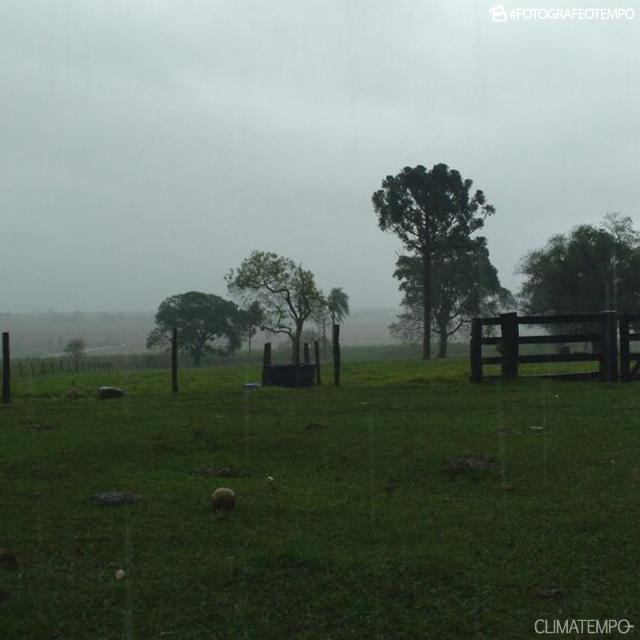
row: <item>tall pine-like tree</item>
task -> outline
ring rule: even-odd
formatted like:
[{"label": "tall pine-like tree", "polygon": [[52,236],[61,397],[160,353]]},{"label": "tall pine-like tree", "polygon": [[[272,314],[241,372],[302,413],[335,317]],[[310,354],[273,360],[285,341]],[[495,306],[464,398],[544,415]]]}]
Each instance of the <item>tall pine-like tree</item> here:
[{"label": "tall pine-like tree", "polygon": [[484,225],[484,219],[495,212],[494,206],[488,204],[482,190],[472,191],[473,180],[462,178],[459,172],[443,164],[436,164],[430,171],[423,166],[406,167],[396,176],[387,176],[382,183],[382,188],[373,194],[372,199],[380,229],[396,234],[410,253],[419,256],[422,268],[423,296],[422,316],[423,332],[423,359],[431,359],[432,286],[434,261],[441,261],[447,258],[453,258],[467,247],[470,237]]}]

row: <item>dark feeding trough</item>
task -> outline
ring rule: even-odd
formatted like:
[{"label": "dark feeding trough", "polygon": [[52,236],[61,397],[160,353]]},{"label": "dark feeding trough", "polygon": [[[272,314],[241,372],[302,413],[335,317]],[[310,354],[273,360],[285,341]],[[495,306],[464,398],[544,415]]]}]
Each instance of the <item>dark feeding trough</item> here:
[{"label": "dark feeding trough", "polygon": [[311,364],[276,364],[267,366],[267,380],[266,384],[271,385],[285,387],[310,387],[314,386],[317,365]]},{"label": "dark feeding trough", "polygon": [[321,385],[321,379],[319,353],[319,346],[317,341],[314,346],[315,356],[315,363],[311,363],[309,344],[304,344],[304,362],[296,364],[273,364],[271,360],[271,343],[266,343],[264,347],[262,382],[262,386],[277,386],[291,388],[311,387],[315,384]]}]

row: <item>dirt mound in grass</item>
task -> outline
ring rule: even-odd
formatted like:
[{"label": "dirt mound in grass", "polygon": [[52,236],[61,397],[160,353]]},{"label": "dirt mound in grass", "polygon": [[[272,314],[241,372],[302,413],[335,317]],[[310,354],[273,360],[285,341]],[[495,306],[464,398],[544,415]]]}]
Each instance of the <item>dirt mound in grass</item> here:
[{"label": "dirt mound in grass", "polygon": [[109,491],[111,492],[96,493],[88,499],[98,505],[110,505],[131,504],[139,501],[142,497],[141,495],[128,492]]},{"label": "dirt mound in grass", "polygon": [[243,477],[247,475],[245,472],[232,466],[214,466],[210,467],[201,467],[194,469],[193,474],[209,477],[217,477],[226,478]]},{"label": "dirt mound in grass", "polygon": [[472,470],[483,470],[497,467],[497,463],[496,460],[490,457],[478,455],[466,455],[459,457],[451,457],[446,460],[445,466],[448,471],[456,472]]},{"label": "dirt mound in grass", "polygon": [[323,424],[317,423],[308,423],[304,428],[305,431],[320,431],[328,429],[328,426]]}]

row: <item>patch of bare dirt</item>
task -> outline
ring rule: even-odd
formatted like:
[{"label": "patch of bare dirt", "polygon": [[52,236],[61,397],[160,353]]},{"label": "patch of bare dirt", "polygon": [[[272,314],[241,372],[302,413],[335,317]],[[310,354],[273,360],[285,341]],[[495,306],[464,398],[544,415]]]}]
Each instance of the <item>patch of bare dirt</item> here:
[{"label": "patch of bare dirt", "polygon": [[215,477],[226,478],[243,477],[247,475],[245,472],[232,466],[218,466],[206,467],[207,466],[194,469],[193,474],[209,477]]},{"label": "patch of bare dirt", "polygon": [[304,427],[305,431],[322,431],[328,429],[328,426],[323,424],[317,423],[313,423],[313,422],[308,424]]},{"label": "patch of bare dirt", "polygon": [[139,501],[142,497],[141,495],[129,492],[110,491],[112,492],[108,492],[98,493],[91,496],[89,500],[99,505],[106,506],[126,504],[131,504]]},{"label": "patch of bare dirt", "polygon": [[483,470],[497,467],[497,463],[495,459],[490,457],[478,455],[466,455],[464,456],[447,458],[445,466],[448,471],[458,472],[472,470]]}]

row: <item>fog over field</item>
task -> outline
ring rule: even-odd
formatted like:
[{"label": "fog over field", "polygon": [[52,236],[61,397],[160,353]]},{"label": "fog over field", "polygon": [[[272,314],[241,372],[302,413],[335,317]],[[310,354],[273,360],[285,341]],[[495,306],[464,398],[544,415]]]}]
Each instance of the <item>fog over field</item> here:
[{"label": "fog over field", "polygon": [[[99,356],[135,354],[145,350],[147,338],[154,326],[154,314],[150,312],[87,312],[62,313],[58,312],[38,313],[0,313],[0,323],[3,329],[12,333],[12,353],[17,357],[57,357],[63,355],[63,349],[70,339],[82,337],[87,344],[86,355]],[[395,319],[396,309],[381,309],[355,312],[347,320],[341,334],[341,342],[348,346],[396,343],[387,328]],[[270,340],[277,344],[281,342],[288,345],[288,339],[284,336],[270,336]],[[258,331],[255,344],[262,344],[266,336]]]},{"label": "fog over field", "polygon": [[514,268],[524,253],[579,222],[595,222],[611,210],[636,217],[638,204],[639,60],[638,20],[493,23],[486,3],[349,0],[255,2],[246,0],[176,2],[5,0],[0,4],[1,145],[3,207],[0,240],[0,311],[155,309],[167,295],[194,289],[227,295],[223,275],[256,248],[288,255],[314,272],[322,289],[340,286],[350,294],[352,310],[394,308],[400,299],[392,273],[400,242],[377,228],[370,196],[384,177],[410,165],[446,162],[483,189],[498,211],[485,226],[492,258],[506,287],[518,288]]}]

